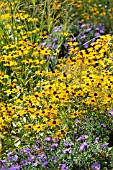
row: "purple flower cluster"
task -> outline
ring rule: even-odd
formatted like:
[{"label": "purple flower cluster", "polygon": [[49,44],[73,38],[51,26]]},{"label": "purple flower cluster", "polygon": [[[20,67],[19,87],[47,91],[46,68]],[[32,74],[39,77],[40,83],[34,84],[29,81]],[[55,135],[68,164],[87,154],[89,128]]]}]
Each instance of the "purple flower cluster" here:
[{"label": "purple flower cluster", "polygon": [[101,36],[101,35],[105,34],[105,29],[104,24],[102,24],[100,23],[95,26],[93,26],[90,24],[83,24],[82,22],[78,22],[78,25],[76,26],[72,26],[74,27],[70,28],[71,32],[72,33],[74,37],[72,37],[72,42],[77,41],[80,47],[80,49],[84,48],[87,49],[90,45],[92,42],[97,41],[95,40]]},{"label": "purple flower cluster", "polygon": [[[102,130],[106,130],[105,122],[101,123],[104,121],[98,122],[96,125],[96,121],[91,117],[89,118],[81,118],[80,120],[76,119],[75,122],[75,126],[73,126],[73,133],[70,134],[66,136],[62,139],[61,140],[55,139],[49,136],[44,139],[42,143],[38,139],[35,144],[30,147],[25,147],[17,151],[12,151],[8,153],[7,154],[7,158],[0,161],[1,166],[0,169],[3,170],[9,169],[10,170],[20,170],[24,168],[26,169],[32,166],[33,167],[38,169],[42,168],[49,169],[56,167],[54,168],[59,168],[62,170],[66,170],[71,169],[75,166],[76,166],[82,169],[83,166],[87,164],[86,160],[91,160],[89,164],[89,161],[88,163],[93,170],[100,170],[100,169],[103,165],[103,160],[105,160],[106,160],[106,153],[109,154],[109,148],[108,150],[109,143],[107,142],[103,142]],[[95,125],[99,128],[98,132],[97,130],[96,132]],[[102,161],[100,158],[100,151],[103,159]],[[92,161],[94,161],[94,155],[95,157],[95,162],[96,163],[92,164]],[[85,160],[84,154],[87,158]],[[100,128],[101,130],[101,135],[100,133]],[[111,111],[108,112],[111,113]]]}]

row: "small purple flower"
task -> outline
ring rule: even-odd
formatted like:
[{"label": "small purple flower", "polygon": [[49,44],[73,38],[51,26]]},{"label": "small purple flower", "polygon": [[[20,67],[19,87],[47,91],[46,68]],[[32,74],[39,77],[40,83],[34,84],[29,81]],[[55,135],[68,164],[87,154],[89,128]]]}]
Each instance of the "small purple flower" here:
[{"label": "small purple flower", "polygon": [[59,142],[59,140],[55,138],[55,139],[52,140],[57,143]]},{"label": "small purple flower", "polygon": [[54,164],[57,164],[58,163],[57,160],[56,156],[53,156],[52,159]]},{"label": "small purple flower", "polygon": [[43,42],[39,45],[44,46],[46,45],[46,42]]},{"label": "small purple flower", "polygon": [[86,36],[85,34],[81,37],[82,41],[85,40]]},{"label": "small purple flower", "polygon": [[106,143],[102,145],[100,145],[101,150],[102,149],[105,149],[109,144],[110,143]]},{"label": "small purple flower", "polygon": [[85,24],[83,24],[82,23],[81,28],[83,28],[87,25]]},{"label": "small purple flower", "polygon": [[97,32],[93,35],[96,37],[100,37],[100,33]]},{"label": "small purple flower", "polygon": [[21,168],[21,166],[19,165],[15,165],[17,164],[13,165],[8,169],[11,170],[20,170]]},{"label": "small purple flower", "polygon": [[89,46],[89,44],[85,44],[84,47],[84,48],[88,48]]},{"label": "small purple flower", "polygon": [[96,163],[95,162],[92,166],[92,169],[95,170],[100,170],[100,166],[101,168],[100,164]]},{"label": "small purple flower", "polygon": [[76,137],[77,133],[78,132],[74,132],[73,137],[74,135],[74,139]]},{"label": "small purple flower", "polygon": [[77,22],[79,23],[77,24],[82,25],[82,22],[80,21]]},{"label": "small purple flower", "polygon": [[91,121],[94,119],[90,118],[87,120]]},{"label": "small purple flower", "polygon": [[28,164],[27,160],[22,160],[22,164],[23,166],[27,166]]},{"label": "small purple flower", "polygon": [[82,35],[81,31],[78,35],[78,37],[81,37]]},{"label": "small purple flower", "polygon": [[96,137],[95,142],[94,140],[94,144],[97,144],[99,141],[99,137]]},{"label": "small purple flower", "polygon": [[76,41],[76,37],[73,37],[72,40],[72,42]]},{"label": "small purple flower", "polygon": [[87,33],[91,31],[92,29],[92,27],[91,27],[87,29],[86,30],[85,32]]},{"label": "small purple flower", "polygon": [[7,154],[8,160],[10,159],[14,152],[12,152],[14,151],[10,152]]},{"label": "small purple flower", "polygon": [[101,128],[102,127],[105,127],[105,124],[104,123],[100,123]]},{"label": "small purple flower", "polygon": [[109,116],[113,116],[113,109],[111,109],[108,113]]},{"label": "small purple flower", "polygon": [[66,163],[65,163],[61,165],[61,170],[68,170],[68,165],[67,167]]},{"label": "small purple flower", "polygon": [[63,153],[70,154],[71,152],[70,148],[66,148],[68,149],[62,150]]},{"label": "small purple flower", "polygon": [[56,56],[52,56],[51,59],[52,60],[56,59]]},{"label": "small purple flower", "polygon": [[52,49],[52,44],[47,44],[47,48],[50,49]]},{"label": "small purple flower", "polygon": [[15,156],[11,159],[16,162],[20,159],[19,158],[17,155],[13,155]]},{"label": "small purple flower", "polygon": [[23,147],[22,152],[24,155],[29,155],[31,151],[29,148],[24,148]]},{"label": "small purple flower", "polygon": [[99,28],[97,27],[94,29],[97,31],[99,31]]},{"label": "small purple flower", "polygon": [[54,27],[53,30],[54,32],[58,32],[59,28],[58,26]]},{"label": "small purple flower", "polygon": [[96,41],[96,38],[93,38],[91,41],[92,43]]},{"label": "small purple flower", "polygon": [[86,147],[90,146],[86,143],[88,142],[83,142],[85,143],[82,143],[80,147],[80,151],[83,151]]},{"label": "small purple flower", "polygon": [[36,144],[38,147],[39,148],[42,146],[39,139],[38,141],[37,139]]},{"label": "small purple flower", "polygon": [[44,141],[51,142],[52,142],[52,137],[46,137],[44,140]]},{"label": "small purple flower", "polygon": [[7,167],[6,166],[2,166],[0,170],[7,170]]},{"label": "small purple flower", "polygon": [[52,37],[52,34],[49,34],[49,37]]},{"label": "small purple flower", "polygon": [[104,34],[104,30],[100,30],[100,33],[103,34]]},{"label": "small purple flower", "polygon": [[77,140],[78,141],[84,140],[88,138],[88,135],[84,135],[80,136]]},{"label": "small purple flower", "polygon": [[34,155],[30,155],[28,158],[29,161],[33,163],[34,161],[35,163],[36,156]]},{"label": "small purple flower", "polygon": [[68,148],[73,145],[74,145],[74,143],[70,143],[67,141],[65,141],[64,144],[66,147],[67,148]]},{"label": "small purple flower", "polygon": [[55,45],[53,48],[55,51],[58,47],[58,45]]},{"label": "small purple flower", "polygon": [[39,163],[36,159],[36,162],[33,163],[32,166],[36,167]]},{"label": "small purple flower", "polygon": [[0,160],[0,162],[2,165],[6,164],[6,160]]},{"label": "small purple flower", "polygon": [[41,165],[44,167],[46,167],[48,165],[48,161],[47,160]]},{"label": "small purple flower", "polygon": [[38,154],[38,156],[41,160],[45,161],[47,158],[45,153],[43,152],[42,152]]},{"label": "small purple flower", "polygon": [[52,41],[53,43],[54,41],[54,43],[58,41],[58,39],[57,38],[53,38]]},{"label": "small purple flower", "polygon": [[55,148],[59,145],[57,143],[53,143],[51,146],[53,148]]}]

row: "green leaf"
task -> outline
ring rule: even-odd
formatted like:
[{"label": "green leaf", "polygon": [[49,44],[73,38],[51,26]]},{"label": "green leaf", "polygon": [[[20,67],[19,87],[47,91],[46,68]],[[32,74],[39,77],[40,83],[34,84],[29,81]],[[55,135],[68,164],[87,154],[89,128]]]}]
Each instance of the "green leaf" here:
[{"label": "green leaf", "polygon": [[3,34],[3,31],[1,27],[0,28],[0,34]]},{"label": "green leaf", "polygon": [[31,2],[33,5],[34,7],[36,3],[36,1],[35,0],[31,0]]}]

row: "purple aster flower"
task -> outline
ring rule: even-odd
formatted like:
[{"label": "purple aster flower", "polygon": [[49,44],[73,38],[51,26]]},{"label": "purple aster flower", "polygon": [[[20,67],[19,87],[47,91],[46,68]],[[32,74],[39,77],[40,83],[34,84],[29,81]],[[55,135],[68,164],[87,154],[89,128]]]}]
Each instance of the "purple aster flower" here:
[{"label": "purple aster flower", "polygon": [[31,151],[29,148],[24,148],[23,147],[22,152],[24,155],[29,155]]},{"label": "purple aster flower", "polygon": [[113,116],[113,109],[111,109],[108,113],[109,116]]},{"label": "purple aster flower", "polygon": [[47,150],[51,151],[55,149],[58,145],[57,143],[54,143],[50,146],[52,147],[47,148]]},{"label": "purple aster flower", "polygon": [[65,58],[67,58],[66,54],[64,57]]},{"label": "purple aster flower", "polygon": [[87,29],[86,30],[85,32],[87,33],[91,31],[92,29],[92,27],[91,27]]},{"label": "purple aster flower", "polygon": [[104,34],[104,30],[100,30],[100,33],[103,34]]},{"label": "purple aster flower", "polygon": [[64,144],[66,147],[67,148],[68,148],[73,145],[74,145],[74,143],[70,143],[67,141],[65,141]]},{"label": "purple aster flower", "polygon": [[86,143],[88,142],[83,142],[85,143],[82,143],[79,149],[81,150],[79,151],[83,151],[86,147],[90,146]]},{"label": "purple aster flower", "polygon": [[32,166],[36,167],[39,163],[36,159],[36,162],[33,163]]},{"label": "purple aster flower", "polygon": [[47,62],[50,58],[50,56],[46,56],[46,60]]},{"label": "purple aster flower", "polygon": [[33,163],[34,161],[35,163],[36,156],[34,155],[30,155],[28,158],[29,161]]},{"label": "purple aster flower", "polygon": [[94,144],[97,144],[99,141],[99,137],[96,137],[95,142],[94,140]]},{"label": "purple aster flower", "polygon": [[57,160],[56,156],[53,156],[52,159],[54,164],[57,164],[58,163]]},{"label": "purple aster flower", "polygon": [[60,141],[57,139],[53,139],[54,142],[58,143]]},{"label": "purple aster flower", "polygon": [[101,128],[102,127],[105,127],[105,124],[104,123],[100,123]]},{"label": "purple aster flower", "polygon": [[15,165],[17,164],[13,165],[8,169],[11,170],[20,170],[21,168],[21,166],[19,165]]},{"label": "purple aster flower", "polygon": [[58,32],[59,28],[58,26],[54,27],[53,30],[54,32]]},{"label": "purple aster flower", "polygon": [[98,25],[99,27],[103,27],[105,25],[103,23],[99,23]]},{"label": "purple aster flower", "polygon": [[105,149],[109,144],[110,143],[106,143],[102,145],[100,145],[101,150],[102,149]]},{"label": "purple aster flower", "polygon": [[97,27],[94,29],[97,31],[99,31],[99,28]]},{"label": "purple aster flower", "polygon": [[43,152],[42,152],[38,154],[38,156],[41,160],[45,161],[47,158],[45,153]]},{"label": "purple aster flower", "polygon": [[62,150],[63,153],[70,154],[71,152],[70,148],[66,148],[68,149]]},{"label": "purple aster flower", "polygon": [[46,42],[43,42],[39,45],[44,46],[46,45]]},{"label": "purple aster flower", "polygon": [[82,22],[80,21],[77,22],[79,23],[77,24],[82,25]]},{"label": "purple aster flower", "polygon": [[47,159],[42,165],[44,167],[46,167],[48,163]]},{"label": "purple aster flower", "polygon": [[51,142],[52,142],[52,137],[46,137],[44,140],[44,141]]},{"label": "purple aster flower", "polygon": [[53,48],[55,51],[58,47],[58,45],[55,45]]},{"label": "purple aster flower", "polygon": [[7,154],[8,160],[10,159],[14,152],[12,151]]},{"label": "purple aster flower", "polygon": [[56,56],[52,56],[51,59],[52,60],[56,59]]},{"label": "purple aster flower", "polygon": [[84,43],[84,48],[88,48],[89,46],[90,45],[86,43],[85,45]]},{"label": "purple aster flower", "polygon": [[85,24],[83,24],[82,23],[81,28],[83,28],[87,25]]},{"label": "purple aster flower", "polygon": [[7,167],[6,166],[2,166],[0,170],[7,170]]},{"label": "purple aster flower", "polygon": [[96,40],[96,38],[94,38],[90,41],[93,42],[97,41]]},{"label": "purple aster flower", "polygon": [[49,34],[49,37],[52,37],[52,34]]},{"label": "purple aster flower", "polygon": [[80,32],[77,37],[81,37],[82,35],[82,33]]},{"label": "purple aster flower", "polygon": [[68,170],[68,165],[67,167],[66,163],[65,163],[61,165],[61,170]]},{"label": "purple aster flower", "polygon": [[97,32],[93,35],[96,37],[100,37],[100,33]]},{"label": "purple aster flower", "polygon": [[22,160],[22,164],[23,166],[27,166],[28,164],[27,160]]},{"label": "purple aster flower", "polygon": [[87,120],[91,121],[94,119],[90,118]]},{"label": "purple aster flower", "polygon": [[84,140],[88,138],[88,135],[84,135],[80,136],[77,140],[78,141]]},{"label": "purple aster flower", "polygon": [[6,160],[0,160],[0,162],[2,165],[6,164]]},{"label": "purple aster flower", "polygon": [[52,49],[52,44],[47,44],[47,48],[50,49]]},{"label": "purple aster flower", "polygon": [[55,148],[59,145],[57,143],[53,143],[51,146],[53,148]]},{"label": "purple aster flower", "polygon": [[53,38],[52,41],[53,42],[57,42],[59,40],[57,38]]},{"label": "purple aster flower", "polygon": [[38,147],[39,148],[42,146],[39,139],[38,141],[37,139],[36,144]]},{"label": "purple aster flower", "polygon": [[100,164],[96,163],[95,162],[92,166],[92,169],[95,170],[100,170],[100,166],[101,168]]},{"label": "purple aster flower", "polygon": [[85,40],[86,36],[85,34],[81,37],[82,41]]},{"label": "purple aster flower", "polygon": [[73,37],[72,40],[72,42],[76,41],[76,37]]},{"label": "purple aster flower", "polygon": [[11,159],[16,162],[20,159],[19,158],[17,155],[13,155],[15,156]]}]

